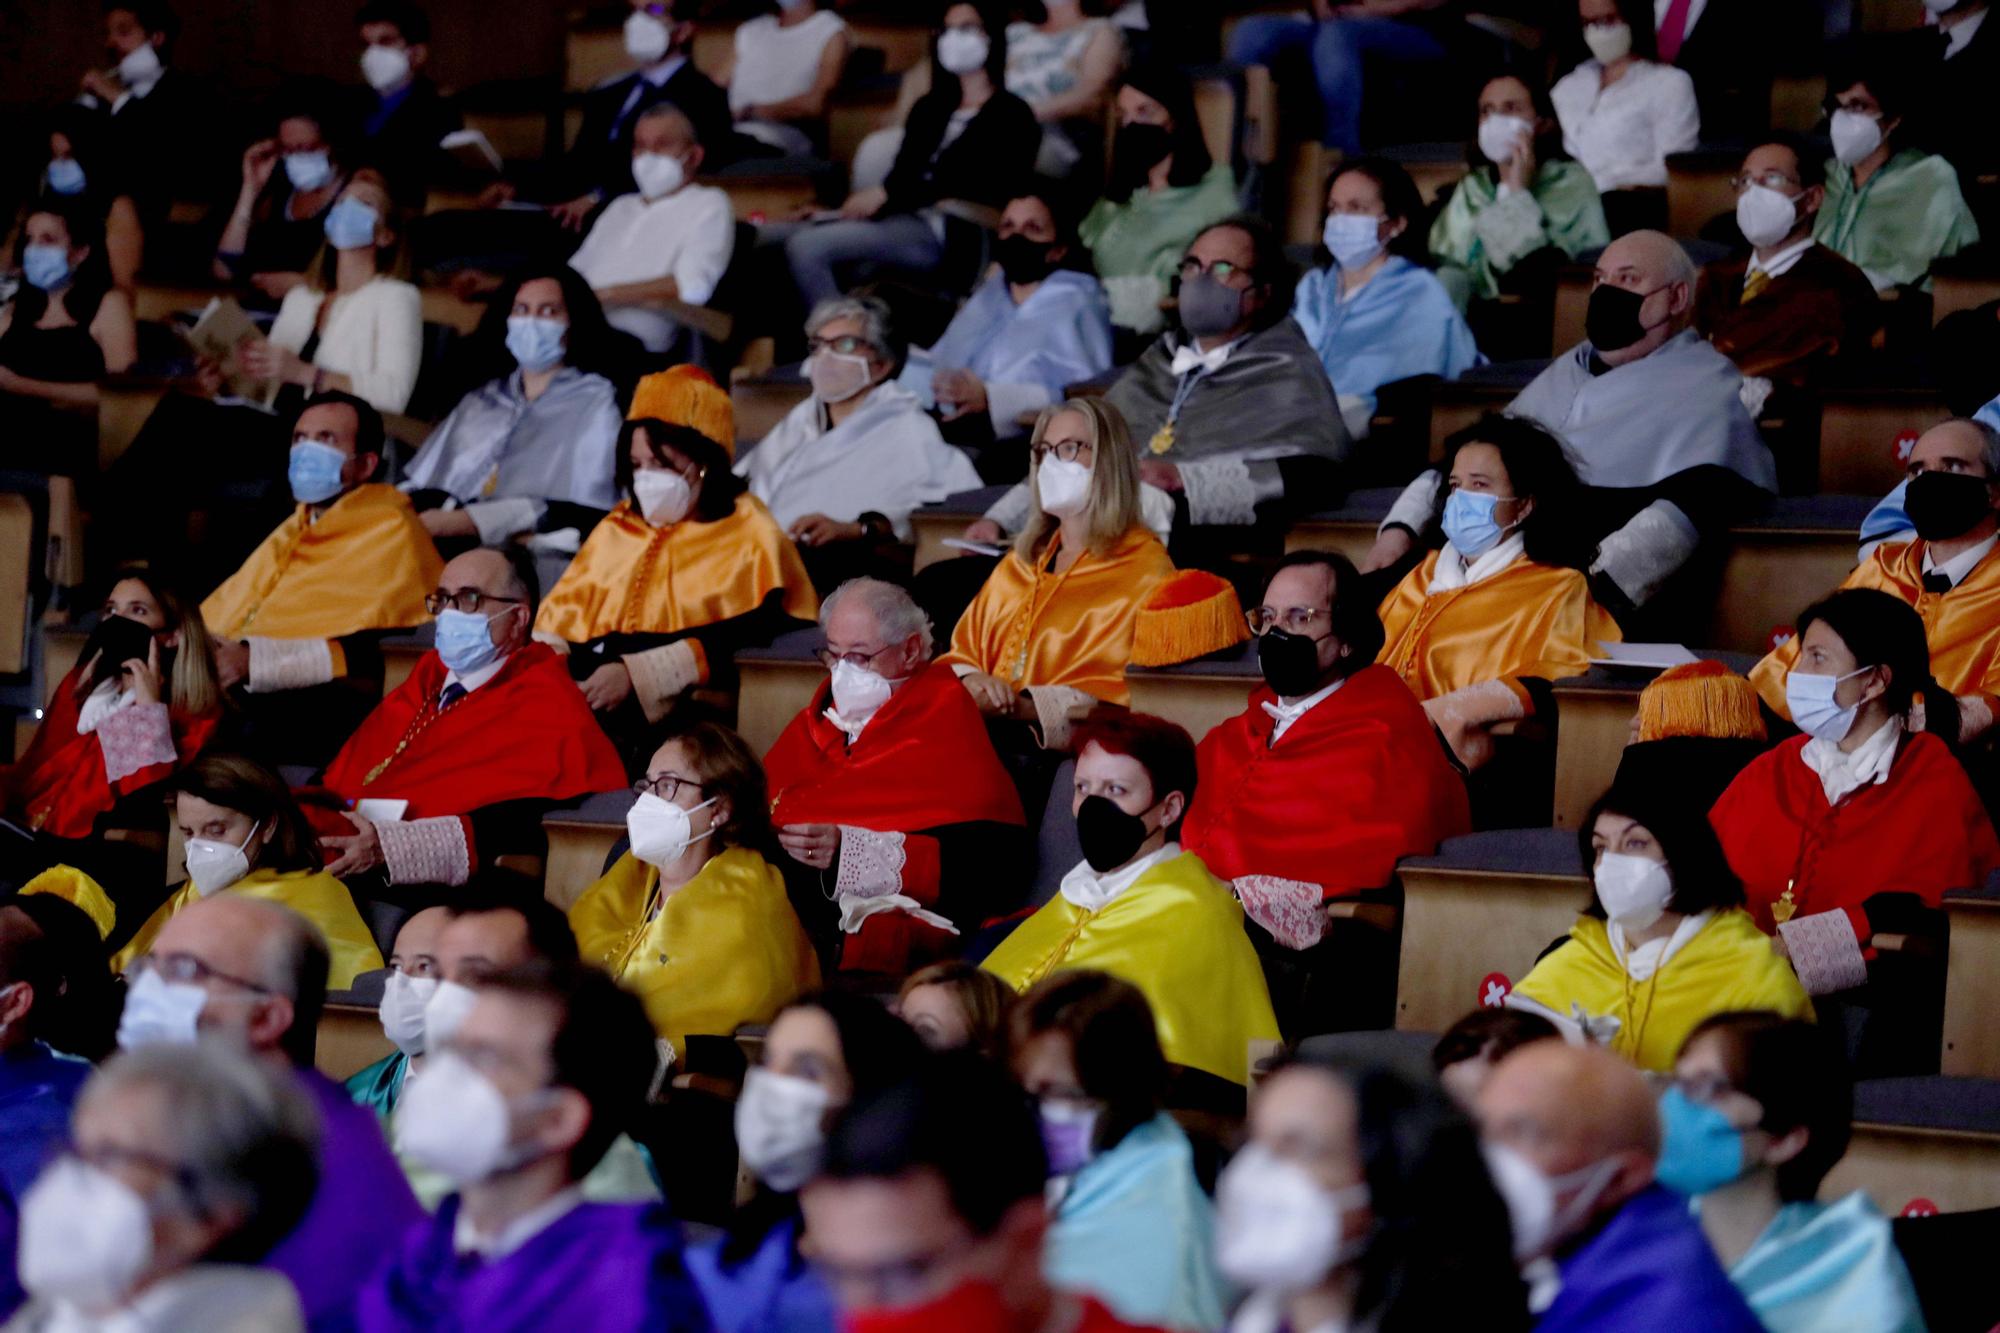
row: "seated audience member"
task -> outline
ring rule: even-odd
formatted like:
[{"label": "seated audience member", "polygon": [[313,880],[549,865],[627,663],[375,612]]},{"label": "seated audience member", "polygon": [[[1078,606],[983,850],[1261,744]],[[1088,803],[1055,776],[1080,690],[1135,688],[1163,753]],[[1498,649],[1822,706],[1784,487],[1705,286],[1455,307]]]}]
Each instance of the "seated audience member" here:
[{"label": "seated audience member", "polygon": [[1071,805],[1085,857],[1063,877],[1058,894],[1009,934],[986,959],[983,966],[1020,991],[1061,969],[1100,968],[1140,988],[1152,1006],[1167,1060],[1240,1085],[1247,1079],[1248,1042],[1279,1036],[1268,990],[1242,923],[1242,910],[1226,885],[1171,837],[1196,789],[1196,753],[1186,732],[1171,722],[1144,714],[1128,714],[1087,725],[1081,735]]},{"label": "seated audience member", "polygon": [[968,961],[950,959],[920,968],[902,982],[895,1010],[931,1051],[968,1049],[984,1054],[997,1054],[1002,1040],[1005,1016],[1016,997],[1011,987],[991,973]]},{"label": "seated audience member", "polygon": [[1471,169],[1456,183],[1433,223],[1428,242],[1430,252],[1442,265],[1437,276],[1464,306],[1466,293],[1488,303],[1505,294],[1545,300],[1557,266],[1605,245],[1610,238],[1596,184],[1586,168],[1563,153],[1561,131],[1543,85],[1515,72],[1488,79],[1479,92]]},{"label": "seated audience member", "polygon": [[[1842,586],[1846,589],[1874,589],[1911,605],[1921,617],[1929,654],[1929,669],[1943,688],[1957,697],[1959,730],[1955,739],[1936,718],[1926,718],[1925,729],[1968,744],[1991,729],[2000,694],[2000,628],[1996,628],[1996,608],[2000,608],[2000,511],[2000,432],[1984,422],[1956,419],[1931,428],[1918,439],[1908,459],[1909,476],[1902,504],[1912,529],[1880,543]],[[1803,642],[1795,635],[1762,660],[1750,674],[1765,702],[1779,715],[1790,718],[1785,675],[1799,660]]]},{"label": "seated audience member", "polygon": [[403,922],[394,939],[377,1014],[385,1036],[395,1048],[388,1055],[352,1075],[344,1085],[354,1101],[375,1111],[386,1122],[393,1113],[407,1078],[419,1072],[426,1054],[426,1005],[444,980],[438,942],[450,917],[446,907],[434,906],[419,910]]},{"label": "seated audience member", "polygon": [[1610,1051],[1541,1040],[1513,1052],[1497,1064],[1478,1093],[1477,1114],[1494,1184],[1508,1204],[1515,1255],[1526,1267],[1537,1333],[1679,1328],[1755,1333],[1762,1326],[1720,1265],[1684,1199],[1654,1182],[1662,1134],[1653,1096],[1640,1074]]},{"label": "seated audience member", "polygon": [[[1655,2],[1651,11],[1660,62],[1683,69],[1693,81],[1705,142],[1745,142],[1771,125],[1774,66],[1767,53],[1798,33],[1800,20],[1810,22],[1803,11],[1786,11],[1782,6],[1663,4]],[[1645,7],[1640,7],[1640,20],[1646,21]]]},{"label": "seated audience member", "polygon": [[1084,217],[1079,230],[1107,296],[1113,324],[1121,333],[1151,338],[1168,323],[1161,304],[1172,291],[1186,252],[1199,234],[1237,212],[1236,181],[1229,161],[1213,161],[1196,111],[1191,81],[1183,71],[1165,64],[1142,64],[1126,71],[1114,95],[1115,132],[1104,194]]},{"label": "seated audience member", "polygon": [[450,1180],[456,1188],[428,1221],[410,1230],[356,1300],[354,1326],[361,1331],[551,1325],[587,1313],[590,1326],[625,1330],[656,1329],[706,1333],[711,1323],[684,1264],[680,1228],[659,1204],[586,1202],[584,1179],[644,1108],[651,1075],[652,1034],[639,1002],[598,971],[570,965],[530,964],[488,975],[452,1035],[443,1039],[404,1098],[396,1117],[397,1151]]},{"label": "seated audience member", "polygon": [[1578,829],[1586,866],[1591,866],[1594,894],[1565,940],[1543,955],[1507,998],[1508,1005],[1548,1018],[1573,1039],[1601,1042],[1642,1069],[1669,1070],[1689,1032],[1714,1013],[1755,1008],[1811,1019],[1813,1008],[1787,960],[1775,953],[1743,905],[1743,887],[1729,867],[1699,804],[1687,797],[1666,773],[1631,780],[1603,795]]},{"label": "seated audience member", "polygon": [[927,280],[938,279],[947,259],[948,218],[937,206],[947,200],[1000,208],[1028,185],[1041,135],[1029,105],[1001,85],[1007,58],[1007,38],[999,6],[962,0],[944,6],[932,49],[931,89],[910,108],[893,166],[882,184],[853,191],[840,206],[839,217],[788,230],[783,249],[793,279],[808,308],[839,297],[845,288],[837,271],[857,263],[875,263]]},{"label": "seated audience member", "polygon": [[1865,356],[1882,324],[1881,306],[1865,274],[1812,237],[1825,197],[1825,167],[1818,155],[1787,140],[1768,142],[1750,150],[1735,181],[1737,227],[1751,246],[1750,254],[1706,266],[1696,296],[1693,326],[1747,376],[1758,376],[1795,388],[1824,379],[1833,365]]},{"label": "seated audience member", "polygon": [[1823,994],[1864,984],[1870,976],[1872,934],[1937,931],[1936,913],[1947,890],[1979,887],[2000,863],[2000,841],[1953,750],[1960,707],[1931,675],[1922,616],[1887,592],[1851,587],[1814,604],[1799,617],[1798,653],[1783,679],[1791,720],[1803,732],[1752,761],[1716,803],[1711,817],[1733,870],[1742,880],[1759,926],[1775,932],[1810,993]]},{"label": "seated audience member", "polygon": [[614,486],[620,407],[617,384],[624,357],[594,292],[568,264],[533,264],[513,275],[494,303],[508,313],[504,323],[481,327],[481,368],[492,376],[465,395],[435,427],[404,469],[400,487],[409,493],[432,537],[494,546],[518,537],[573,528],[584,532],[618,501]]},{"label": "seated audience member", "polygon": [[1025,18],[1007,24],[1006,89],[1027,102],[1044,131],[1035,169],[1044,176],[1065,177],[1078,170],[1080,163],[1095,159],[1084,175],[1093,180],[1101,166],[1103,135],[1102,115],[1126,54],[1122,30],[1108,18],[1086,12],[1085,0],[1056,0],[1043,4],[1040,22]]},{"label": "seated audience member", "polygon": [[819,1173],[830,1122],[843,1107],[876,1094],[918,1068],[925,1052],[910,1030],[871,997],[822,991],[792,1002],[773,1020],[755,1066],[748,1071],[734,1114],[734,1134],[742,1169],[756,1181],[754,1194],[735,1212],[723,1237],[690,1249],[687,1264],[707,1302],[718,1333],[833,1333],[839,1317],[818,1265],[803,1256],[798,1190]]},{"label": "seated audience member", "polygon": [[[1229,38],[1227,58],[1233,65],[1270,67],[1274,72],[1284,63],[1300,57],[1308,61],[1323,117],[1319,142],[1351,158],[1361,152],[1365,75],[1379,75],[1384,63],[1402,68],[1412,80],[1421,78],[1414,67],[1440,65],[1447,57],[1446,38],[1462,21],[1455,7],[1440,0],[1394,0],[1390,3],[1346,7],[1317,0],[1310,13],[1261,14],[1238,21]],[[1418,95],[1413,87],[1404,91],[1406,96]]]},{"label": "seated audience member", "polygon": [[329,989],[348,990],[358,975],[383,968],[382,958],[346,887],[324,871],[312,831],[281,778],[254,760],[209,752],[173,778],[175,820],[183,837],[186,879],[112,959],[113,971],[124,972],[135,959],[149,953],[161,930],[178,912],[224,891],[283,905],[312,923],[327,941],[330,955]]},{"label": "seated audience member", "polygon": [[186,166],[189,146],[204,142],[208,112],[172,60],[180,21],[165,0],[119,0],[104,6],[104,48],[111,68],[89,70],[82,77],[79,105],[100,115],[110,163],[116,166],[132,193],[144,225],[151,227],[163,221],[175,193],[175,173]]},{"label": "seated audience member", "polygon": [[1666,772],[1694,806],[1707,810],[1744,768],[1768,748],[1768,732],[1754,684],[1718,662],[1704,660],[1668,668],[1642,688],[1631,734],[1620,760],[1619,773]]},{"label": "seated audience member", "polygon": [[46,926],[13,901],[0,906],[0,1120],[7,1128],[0,1140],[0,1192],[19,1201],[64,1140],[77,1094],[93,1069],[88,1061],[52,1046],[49,1037],[60,1035],[69,1001],[64,984],[69,974],[92,964],[103,967],[103,943],[83,911],[67,903],[44,911],[54,923]]},{"label": "seated audience member", "polygon": [[385,439],[383,421],[372,405],[345,392],[318,393],[301,409],[293,426],[288,473],[296,509],[202,605],[203,620],[212,628],[220,683],[233,691],[257,750],[289,762],[322,763],[332,755],[379,698],[382,680],[380,640],[385,633],[420,626],[430,618],[424,604],[444,565],[406,496],[395,488],[372,480],[381,470]]},{"label": "seated audience member", "polygon": [[687,1064],[689,1036],[731,1037],[741,1025],[768,1023],[784,1005],[820,984],[818,960],[787,898],[783,877],[766,858],[773,846],[764,773],[741,737],[714,722],[701,722],[674,734],[653,754],[637,800],[625,819],[631,848],[568,909],[580,955],[640,997],[656,1030],[674,1050],[678,1064]]},{"label": "seated audience member", "polygon": [[794,902],[807,910],[806,925],[832,964],[848,970],[897,976],[950,952],[988,919],[1015,908],[1028,856],[1021,802],[985,731],[976,702],[944,662],[933,662],[930,622],[906,592],[892,584],[862,578],[839,586],[820,608],[825,645],[818,653],[830,676],[775,742],[766,758],[771,814]]},{"label": "seated audience member", "polygon": [[1922,1333],[1926,1326],[1918,1297],[1886,1219],[1860,1189],[1831,1204],[1816,1202],[1822,1182],[1849,1146],[1852,1087],[1838,1038],[1825,1029],[1760,1011],[1717,1015],[1696,1028],[1683,1047],[1659,1106],[1663,1133],[1657,1178],[1667,1187],[1695,1199],[1698,1219],[1718,1257],[1769,1333],[1811,1333],[1844,1323],[1891,1333]]},{"label": "seated audience member", "polygon": [[1421,197],[1405,168],[1386,159],[1365,158],[1342,164],[1328,183],[1322,241],[1331,262],[1308,273],[1297,287],[1291,314],[1339,392],[1342,415],[1351,437],[1366,437],[1382,385],[1423,375],[1452,380],[1482,360],[1472,334],[1442,285],[1425,265],[1422,237],[1410,228],[1425,212]]},{"label": "seated audience member", "polygon": [[329,961],[327,946],[312,923],[280,904],[243,895],[225,894],[196,903],[167,921],[148,953],[127,967],[129,985],[118,1041],[125,1050],[156,1046],[173,1047],[176,1061],[187,1058],[186,1048],[203,1038],[247,1051],[269,1070],[288,1072],[316,1108],[321,1129],[317,1152],[318,1184],[302,1217],[259,1262],[293,1282],[309,1324],[337,1318],[421,1214],[371,1112],[349,1100],[344,1088],[312,1068],[316,1029],[325,998]]},{"label": "seated audience member", "polygon": [[1119,1317],[1167,1328],[1211,1330],[1222,1324],[1225,1285],[1215,1268],[1211,1205],[1196,1177],[1192,1145],[1173,1117],[1161,1109],[1170,1075],[1147,1000],[1136,988],[1101,971],[1071,970],[1036,983],[1009,1011],[1008,1052],[1013,1074],[1037,1105],[1053,1200],[1043,1273],[1053,1285],[1100,1299]]},{"label": "seated audience member", "polygon": [[31,204],[18,234],[18,257],[24,283],[0,316],[0,410],[6,413],[11,437],[21,446],[10,466],[64,474],[93,470],[86,454],[102,376],[128,371],[136,356],[136,327],[130,296],[113,284],[102,255],[100,226],[66,201]]},{"label": "seated audience member", "polygon": [[1958,172],[1961,191],[1987,232],[1995,201],[1991,180],[2000,169],[2000,158],[1982,125],[2000,58],[2000,28],[1984,32],[1990,0],[1929,0],[1925,8],[1935,17],[1935,30],[1920,27],[1905,38],[1912,46],[1914,81],[1923,94],[1913,137],[1951,162]]},{"label": "seated audience member", "polygon": [[836,298],[814,308],[805,326],[810,352],[804,368],[813,389],[734,468],[804,552],[819,587],[830,587],[864,569],[876,543],[911,540],[909,514],[916,508],[980,486],[978,474],[965,454],[946,444],[918,399],[894,380],[905,359],[906,344],[892,329],[889,307],[876,297]]},{"label": "seated audience member", "polygon": [[1028,515],[1010,549],[959,621],[944,659],[985,714],[1033,722],[1048,749],[1066,748],[1072,711],[1100,702],[1124,706],[1131,698],[1125,680],[1138,612],[1154,585],[1174,572],[1165,548],[1141,518],[1138,458],[1119,412],[1104,399],[1078,398],[1043,410],[1032,436]]},{"label": "seated audience member", "polygon": [[1469,1114],[1475,1110],[1479,1092],[1495,1065],[1513,1051],[1532,1042],[1560,1038],[1557,1026],[1536,1014],[1521,1009],[1481,1007],[1459,1020],[1440,1036],[1430,1055],[1438,1084],[1462,1110]]},{"label": "seated audience member", "polygon": [[[353,148],[347,140],[347,125],[319,98],[289,94],[272,118],[275,134],[252,143],[242,154],[240,191],[219,240],[211,266],[214,278],[243,284],[269,307],[309,280],[307,271],[326,240],[326,221],[354,171]],[[385,211],[376,218],[378,225],[389,222]]]},{"label": "seated audience member", "polygon": [[[1025,433],[1019,419],[1062,400],[1069,385],[1097,378],[1113,367],[1111,332],[1103,290],[1093,276],[1068,265],[1078,252],[1073,225],[1051,192],[1025,194],[1008,202],[1000,218],[995,247],[997,267],[973,293],[931,349],[913,351],[898,380],[929,404],[955,440],[974,445],[1019,439]],[[983,471],[997,480],[1017,480],[1024,457],[1011,451],[981,461]]]},{"label": "seated audience member", "polygon": [[[1563,443],[1586,488],[1572,534],[1597,548],[1589,564],[1592,594],[1619,615],[1643,606],[1692,555],[1700,539],[1721,534],[1735,518],[1764,504],[1776,487],[1776,464],[1740,398],[1741,372],[1690,328],[1697,272],[1680,245],[1658,232],[1636,232],[1611,243],[1597,262],[1584,341],[1557,359],[1514,399],[1506,413],[1542,424]],[[1384,569],[1408,553],[1443,480],[1434,469],[1410,484],[1391,512],[1363,569]]]},{"label": "seated audience member", "polygon": [[1489,1327],[1521,1331],[1528,1326],[1526,1293],[1507,1247],[1507,1206],[1489,1179],[1475,1131],[1445,1096],[1386,1069],[1359,1067],[1311,1056],[1292,1056],[1262,1080],[1251,1101],[1247,1142],[1223,1172],[1217,1186],[1217,1246],[1223,1275],[1249,1294],[1230,1325],[1231,1333],[1264,1333],[1276,1329]]},{"label": "seated audience member", "polygon": [[704,684],[733,681],[733,655],[739,647],[763,644],[818,609],[812,584],[796,548],[730,467],[735,436],[729,395],[696,367],[678,367],[642,380],[620,439],[614,477],[620,500],[593,530],[535,616],[535,635],[566,653],[570,673],[609,731],[627,745],[663,720],[690,691]]},{"label": "seated audience member", "polygon": [[[624,786],[623,766],[556,653],[529,638],[538,592],[530,558],[517,549],[468,551],[445,566],[429,602],[436,617],[436,648],[420,659],[405,682],[385,697],[328,766],[306,802],[330,859],[328,871],[342,879],[373,873],[374,883],[459,885],[499,855],[524,845],[539,848],[541,811],[551,804]],[[365,816],[354,803],[381,801],[398,815],[372,805]]]},{"label": "seated audience member", "polygon": [[58,865],[26,882],[11,897],[6,906],[24,915],[32,929],[53,942],[52,975],[58,1003],[41,1005],[32,1022],[29,1035],[62,1053],[98,1062],[116,1048],[116,1029],[124,992],[107,966],[106,929],[115,924],[115,908],[93,880],[72,868]]},{"label": "seated audience member", "polygon": [[1905,118],[1913,110],[1913,89],[1885,43],[1868,43],[1844,66],[1830,72],[1827,85],[1833,106],[1829,129],[1835,158],[1826,168],[1826,196],[1814,226],[1815,239],[1858,267],[1879,291],[1906,285],[1929,291],[1931,265],[1979,242],[1980,230],[1963,197],[1951,162],[1903,143]]},{"label": "seated audience member", "polygon": [[102,608],[102,618],[76,667],[53,688],[32,742],[7,775],[6,818],[51,840],[89,839],[103,818],[145,806],[150,790],[193,759],[218,729],[224,710],[211,641],[198,609],[185,603],[151,570],[136,565],[119,571]]},{"label": "seated audience member", "polygon": [[1443,839],[1470,831],[1466,790],[1418,702],[1388,668],[1373,665],[1383,634],[1368,592],[1344,556],[1304,551],[1285,558],[1250,616],[1264,685],[1252,693],[1244,711],[1212,729],[1199,746],[1200,791],[1189,806],[1183,845],[1232,886],[1257,929],[1251,931],[1287,1030],[1296,1036],[1337,1026],[1333,994],[1317,995],[1311,973],[1342,971],[1326,908],[1331,900],[1388,885],[1400,857],[1430,854]]},{"label": "seated audience member", "polygon": [[308,1095],[252,1054],[207,1042],[187,1049],[137,1051],[118,1056],[84,1086],[67,1147],[20,1200],[19,1278],[33,1300],[6,1326],[8,1330],[117,1329],[145,1333],[197,1328],[303,1331],[299,1297],[281,1275],[246,1266],[297,1225],[315,1194],[315,1160],[325,1140]]},{"label": "seated audience member", "polygon": [[834,9],[820,9],[813,0],[774,3],[775,13],[765,13],[739,24],[734,31],[731,64],[721,83],[725,85],[737,132],[794,156],[810,156],[825,145],[828,104],[839,84],[856,42],[846,22]]},{"label": "seated audience member", "polygon": [[1610,233],[1617,237],[1636,230],[1666,226],[1667,155],[1695,149],[1701,133],[1694,83],[1686,72],[1659,61],[1652,15],[1639,0],[1578,0],[1577,10],[1586,57],[1553,85],[1550,95],[1568,152],[1589,171],[1600,193]]},{"label": "seated audience member", "polygon": [[1004,1074],[984,1060],[964,1052],[939,1056],[893,1085],[858,1094],[832,1125],[821,1171],[801,1195],[816,1262],[852,1333],[915,1333],[919,1330],[965,1329],[996,1333],[1031,1333],[1056,1327],[1078,1333],[1157,1333],[1123,1321],[1091,1296],[1058,1291],[1044,1276],[1045,1241],[1054,1226],[1044,1199],[1046,1164],[1033,1112]]},{"label": "seated audience member", "polygon": [[1494,414],[1447,440],[1441,465],[1449,483],[1439,491],[1425,538],[1444,541],[1403,578],[1380,606],[1387,641],[1379,657],[1415,692],[1463,765],[1476,768],[1492,755],[1494,724],[1553,713],[1552,682],[1584,673],[1602,643],[1622,640],[1618,624],[1593,600],[1570,536],[1580,488],[1559,440],[1531,419]]},{"label": "seated audience member", "polygon": [[358,64],[368,91],[360,96],[360,158],[383,175],[396,202],[404,208],[422,210],[430,189],[467,181],[439,141],[463,127],[459,110],[428,75],[431,33],[428,15],[410,0],[367,0],[356,13],[355,25],[362,47]]},{"label": "seated audience member", "polygon": [[650,353],[665,353],[683,342],[680,323],[662,304],[668,301],[703,306],[712,298],[734,251],[736,227],[727,193],[718,188],[693,183],[703,161],[703,147],[687,114],[671,103],[658,103],[637,113],[631,131],[633,192],[617,196],[599,213],[569,263],[596,293],[612,326],[637,338]]},{"label": "seated audience member", "polygon": [[144,252],[144,224],[133,192],[136,187],[133,164],[117,161],[101,116],[73,102],[51,112],[48,137],[49,159],[34,190],[32,206],[59,209],[67,218],[83,220],[82,231],[103,237],[99,256],[106,268],[110,285],[128,293],[133,290]]}]

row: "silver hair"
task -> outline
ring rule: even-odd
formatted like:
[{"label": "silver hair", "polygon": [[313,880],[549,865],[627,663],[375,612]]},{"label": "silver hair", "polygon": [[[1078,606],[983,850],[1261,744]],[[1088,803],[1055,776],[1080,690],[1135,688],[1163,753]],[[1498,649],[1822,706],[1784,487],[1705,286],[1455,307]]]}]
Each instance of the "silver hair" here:
[{"label": "silver hair", "polygon": [[891,310],[886,302],[872,295],[849,295],[823,300],[814,307],[806,321],[805,332],[809,339],[815,337],[827,324],[840,319],[854,319],[862,325],[862,338],[892,364],[891,375],[900,371],[907,350],[896,334]]},{"label": "silver hair", "polygon": [[931,620],[906,590],[892,583],[868,577],[858,577],[841,583],[821,604],[819,622],[822,630],[828,625],[837,605],[850,594],[857,596],[875,619],[887,646],[901,643],[914,634],[920,636],[925,658],[930,658],[935,644]]},{"label": "silver hair", "polygon": [[669,118],[679,121],[684,130],[687,141],[691,144],[700,145],[699,131],[689,116],[673,103],[664,101],[655,103],[641,110],[633,121],[634,129],[642,121]]},{"label": "silver hair", "polygon": [[175,1165],[173,1203],[200,1218],[239,1213],[242,1220],[227,1248],[252,1256],[289,1231],[310,1202],[316,1185],[321,1128],[318,1111],[300,1083],[288,1073],[221,1039],[206,1039],[193,1045],[152,1045],[114,1055],[86,1084],[79,1106],[149,1091],[155,1096],[158,1120],[148,1128],[147,1148]]}]

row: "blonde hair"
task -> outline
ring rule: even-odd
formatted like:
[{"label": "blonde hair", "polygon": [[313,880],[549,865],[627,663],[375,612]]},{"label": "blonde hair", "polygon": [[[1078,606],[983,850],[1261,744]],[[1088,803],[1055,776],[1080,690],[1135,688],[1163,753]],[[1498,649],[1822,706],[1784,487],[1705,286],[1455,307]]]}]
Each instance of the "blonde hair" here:
[{"label": "blonde hair", "polygon": [[1138,462],[1125,419],[1117,408],[1101,397],[1073,398],[1043,409],[1036,422],[1030,439],[1031,463],[1027,486],[1032,511],[1015,544],[1015,553],[1025,562],[1034,562],[1060,528],[1060,520],[1042,509],[1037,485],[1040,463],[1031,450],[1041,444],[1053,420],[1064,412],[1076,412],[1086,420],[1093,458],[1088,509],[1088,550],[1102,556],[1141,520]]},{"label": "blonde hair", "polygon": [[[359,188],[378,197],[364,200],[377,210],[378,226],[387,228],[393,237],[388,244],[374,247],[374,257],[377,276],[408,280],[410,269],[404,219],[395,204],[384,178],[371,167],[354,172],[336,196],[335,202]],[[308,286],[315,291],[331,291],[337,253],[322,236],[320,246],[304,270]]]},{"label": "blonde hair", "polygon": [[138,581],[161,610],[166,632],[177,633],[180,641],[172,663],[168,702],[173,713],[186,717],[200,717],[215,711],[224,699],[215,664],[213,639],[203,621],[198,605],[185,601],[145,564],[121,567],[112,577],[110,588],[126,581]]}]

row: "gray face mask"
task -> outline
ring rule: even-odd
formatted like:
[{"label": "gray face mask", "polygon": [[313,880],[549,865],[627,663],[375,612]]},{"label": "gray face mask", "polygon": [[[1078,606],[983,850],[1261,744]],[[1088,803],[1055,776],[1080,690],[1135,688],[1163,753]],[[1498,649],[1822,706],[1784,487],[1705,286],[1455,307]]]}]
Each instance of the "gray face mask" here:
[{"label": "gray face mask", "polygon": [[1205,272],[1186,279],[1181,284],[1178,301],[1179,320],[1186,332],[1195,337],[1212,337],[1224,334],[1236,326],[1243,314],[1244,292],[1226,286]]}]

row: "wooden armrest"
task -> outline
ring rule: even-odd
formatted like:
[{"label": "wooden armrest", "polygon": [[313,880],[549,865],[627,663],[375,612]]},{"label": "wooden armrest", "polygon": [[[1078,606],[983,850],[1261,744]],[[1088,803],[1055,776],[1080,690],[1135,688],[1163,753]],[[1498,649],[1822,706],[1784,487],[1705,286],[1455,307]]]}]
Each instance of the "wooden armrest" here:
[{"label": "wooden armrest", "polygon": [[966,200],[954,199],[945,199],[937,202],[935,206],[939,212],[947,216],[971,223],[989,231],[997,230],[1000,220],[1000,211],[990,206]]},{"label": "wooden armrest", "polygon": [[668,315],[685,326],[716,342],[726,343],[733,334],[734,321],[731,315],[712,308],[669,299],[662,299],[638,303],[643,308],[652,309]]}]

